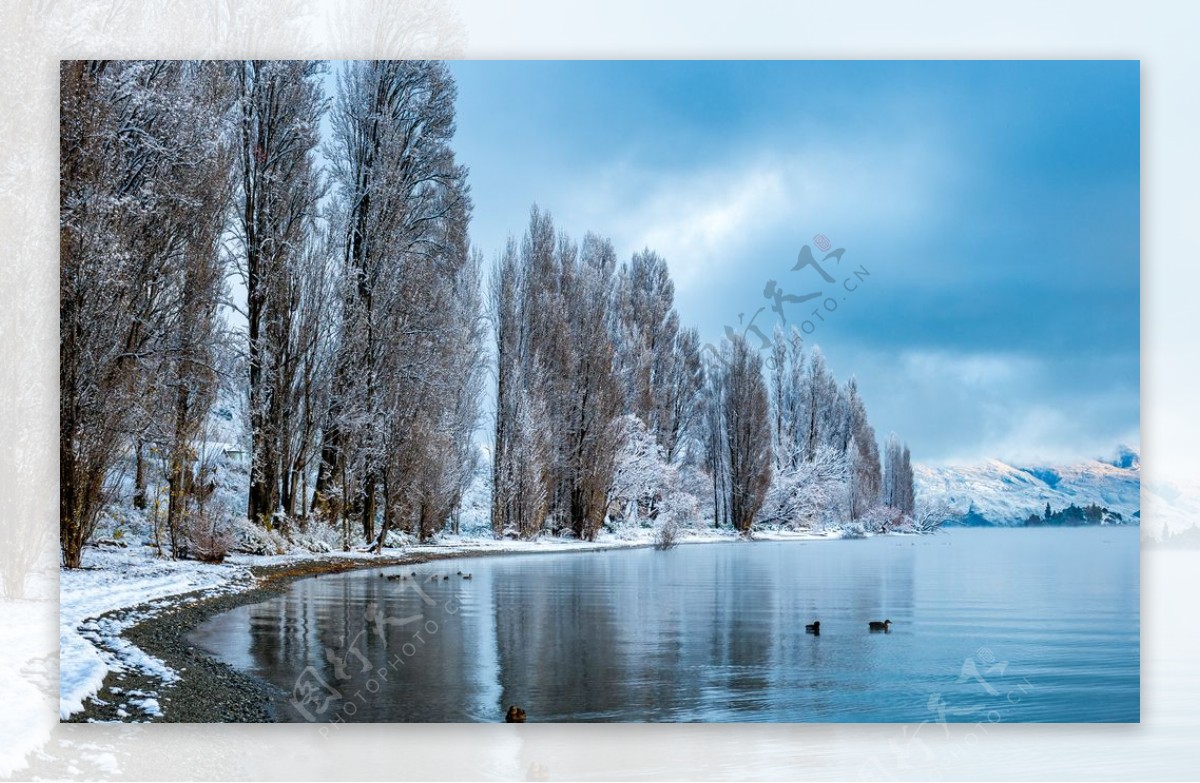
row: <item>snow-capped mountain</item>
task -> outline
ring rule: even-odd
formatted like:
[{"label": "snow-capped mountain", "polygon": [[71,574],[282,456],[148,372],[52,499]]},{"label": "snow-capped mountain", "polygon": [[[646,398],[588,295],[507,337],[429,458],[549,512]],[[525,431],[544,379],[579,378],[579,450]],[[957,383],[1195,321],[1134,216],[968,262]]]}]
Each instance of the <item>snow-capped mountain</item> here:
[{"label": "snow-capped mountain", "polygon": [[1091,460],[1065,465],[1041,466],[1021,466],[995,460],[969,465],[942,467],[914,465],[914,475],[918,497],[927,502],[944,501],[964,516],[964,521],[975,524],[1020,525],[1033,514],[1042,515],[1048,503],[1055,512],[1072,505],[1083,506],[1095,504],[1121,514],[1126,524],[1137,524],[1140,517],[1140,456],[1134,448],[1122,447],[1115,458],[1109,461]]}]

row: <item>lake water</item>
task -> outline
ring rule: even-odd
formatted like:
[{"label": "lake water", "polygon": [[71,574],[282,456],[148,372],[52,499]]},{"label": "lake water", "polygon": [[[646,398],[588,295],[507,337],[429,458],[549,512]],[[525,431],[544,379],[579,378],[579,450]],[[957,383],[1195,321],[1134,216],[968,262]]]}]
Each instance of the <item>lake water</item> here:
[{"label": "lake water", "polygon": [[[989,722],[1135,722],[1139,720],[1139,530],[1107,527],[1062,529],[956,529],[925,537],[887,536],[861,540],[693,544],[662,553],[647,549],[466,558],[382,570],[386,574],[417,573],[417,580],[388,581],[373,569],[297,581],[281,596],[215,616],[192,632],[192,643],[278,687],[277,716],[284,721],[501,721],[508,704],[521,705],[531,721]],[[889,634],[868,632],[868,620],[892,620]],[[807,635],[804,625],[820,619],[820,636]]]}]

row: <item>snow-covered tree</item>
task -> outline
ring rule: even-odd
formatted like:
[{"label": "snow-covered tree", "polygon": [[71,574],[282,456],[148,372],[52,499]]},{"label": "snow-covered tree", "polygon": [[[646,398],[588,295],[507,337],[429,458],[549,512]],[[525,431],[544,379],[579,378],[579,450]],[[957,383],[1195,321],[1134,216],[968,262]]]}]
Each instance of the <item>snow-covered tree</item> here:
[{"label": "snow-covered tree", "polygon": [[797,467],[808,457],[809,432],[815,425],[809,414],[811,403],[811,386],[806,375],[809,365],[800,333],[794,329],[786,333],[778,323],[775,329],[769,365],[771,374],[772,429],[774,464],[777,470]]},{"label": "snow-covered tree", "polygon": [[915,505],[914,480],[908,445],[901,443],[897,435],[893,432],[888,439],[885,450],[883,474],[883,505],[896,510],[898,514],[912,517]]},{"label": "snow-covered tree", "polygon": [[[445,425],[462,386],[472,387],[472,368],[458,358],[475,351],[479,330],[461,328],[478,315],[478,295],[464,295],[464,280],[472,275],[467,230],[471,209],[464,166],[457,164],[453,150],[455,86],[445,63],[432,61],[351,62],[340,74],[327,152],[335,188],[331,220],[340,242],[340,327],[330,405],[324,421],[321,457],[314,492],[313,507],[357,516],[366,540],[374,540],[379,500],[383,498],[386,524],[399,519],[425,537],[444,521],[446,488],[453,485],[446,463],[462,450],[444,447]],[[448,436],[453,440],[464,437],[462,426]]]},{"label": "snow-covered tree", "polygon": [[617,279],[613,307],[613,327],[616,369],[624,394],[624,409],[642,419],[663,448],[667,461],[674,461],[686,447],[698,412],[699,393],[703,382],[703,369],[700,357],[698,332],[681,327],[678,314],[674,308],[674,286],[665,260],[652,250],[646,248],[621,267]]},{"label": "snow-covered tree", "polygon": [[620,434],[621,445],[616,457],[616,465],[609,491],[610,503],[618,515],[627,519],[636,520],[643,516],[653,519],[657,514],[666,482],[665,473],[667,468],[662,449],[657,440],[638,415],[629,414],[622,417],[616,425]]},{"label": "snow-covered tree", "polygon": [[719,360],[712,361],[706,371],[709,381],[706,391],[707,421],[709,427],[707,463],[713,474],[715,503],[719,510],[717,521],[724,517],[739,532],[748,533],[764,502],[772,477],[772,450],[769,402],[761,357],[739,336],[722,343]]},{"label": "snow-covered tree", "polygon": [[[493,315],[496,324],[498,396],[495,433],[493,526],[496,531],[516,530],[520,535],[533,535],[549,520],[552,526],[569,528],[576,536],[592,539],[603,523],[618,443],[615,421],[621,412],[622,398],[613,365],[613,347],[607,326],[612,298],[615,255],[609,241],[589,234],[580,249],[566,236],[556,236],[550,216],[533,207],[528,230],[518,251],[511,242],[493,274]],[[518,495],[533,471],[542,475],[543,491],[522,497]],[[545,498],[545,508],[529,506],[530,498]],[[545,436],[522,430],[529,425],[545,431]],[[526,415],[536,411],[545,415],[540,421]]]},{"label": "snow-covered tree", "polygon": [[879,501],[882,479],[882,473],[875,432],[868,420],[865,406],[859,393],[856,380],[852,377],[847,383],[844,390],[844,429],[847,438],[845,449],[848,472],[848,511],[851,519],[858,519]]},{"label": "snow-covered tree", "polygon": [[210,338],[221,276],[216,269],[215,243],[228,196],[223,131],[224,100],[216,67],[210,64],[131,61],[74,61],[61,64],[60,161],[60,541],[64,566],[75,567],[116,482],[118,461],[145,439],[157,439],[177,476],[172,493],[176,516],[181,512],[188,456],[183,440],[207,411],[212,374]]},{"label": "snow-covered tree", "polygon": [[821,446],[838,446],[840,426],[839,392],[837,384],[819,347],[814,346],[810,352],[807,372],[804,378],[803,398],[807,424],[803,448],[804,459],[812,460]]},{"label": "snow-covered tree", "polygon": [[850,476],[846,455],[831,447],[820,446],[812,460],[802,460],[795,466],[786,466],[776,471],[756,521],[765,524],[807,529],[819,528],[827,522],[842,521],[846,512],[846,489]]},{"label": "snow-covered tree", "polygon": [[247,518],[269,527],[278,510],[294,513],[296,478],[307,466],[307,452],[313,435],[312,414],[306,407],[313,395],[296,393],[298,388],[312,391],[314,355],[322,346],[321,333],[315,317],[328,321],[328,290],[320,276],[324,271],[314,253],[319,239],[315,225],[320,190],[315,163],[320,120],[326,104],[321,88],[324,65],[308,61],[241,61],[228,65],[236,91],[237,188],[234,221],[233,262],[245,290],[246,358],[251,460]]}]

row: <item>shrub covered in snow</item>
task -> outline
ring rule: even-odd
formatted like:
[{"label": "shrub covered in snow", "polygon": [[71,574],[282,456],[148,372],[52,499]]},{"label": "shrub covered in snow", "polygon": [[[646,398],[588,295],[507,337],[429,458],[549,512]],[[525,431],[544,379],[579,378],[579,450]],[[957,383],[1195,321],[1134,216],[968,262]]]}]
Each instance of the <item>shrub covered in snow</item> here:
[{"label": "shrub covered in snow", "polygon": [[654,548],[657,550],[667,550],[676,546],[680,527],[678,523],[672,515],[666,515],[656,524],[654,539]]},{"label": "shrub covered in snow", "polygon": [[293,535],[292,540],[295,545],[303,550],[315,553],[325,553],[343,550],[343,534],[339,526],[330,522],[323,517],[314,515],[295,526],[297,530]]},{"label": "shrub covered in snow", "polygon": [[709,478],[697,467],[673,464],[665,460],[660,446],[641,420],[633,415],[621,419],[622,446],[617,455],[617,464],[610,492],[609,528],[619,535],[623,529],[650,526],[655,530],[655,537],[675,538],[679,531],[703,518],[711,518],[711,508],[705,511],[703,497],[711,505],[711,486]]},{"label": "shrub covered in snow", "polygon": [[227,505],[222,500],[216,500],[197,508],[184,519],[184,532],[190,554],[197,560],[216,563],[223,562],[235,542],[234,528]]},{"label": "shrub covered in snow", "polygon": [[775,525],[791,528],[821,528],[846,516],[847,485],[849,473],[845,456],[834,449],[823,446],[817,449],[812,460],[802,460],[776,471],[765,501],[756,521],[764,525]]},{"label": "shrub covered in snow", "polygon": [[242,518],[233,521],[234,535],[234,542],[233,549],[239,552],[255,555],[278,555],[285,554],[289,551],[290,545],[287,539],[278,531],[269,531],[260,526]]}]

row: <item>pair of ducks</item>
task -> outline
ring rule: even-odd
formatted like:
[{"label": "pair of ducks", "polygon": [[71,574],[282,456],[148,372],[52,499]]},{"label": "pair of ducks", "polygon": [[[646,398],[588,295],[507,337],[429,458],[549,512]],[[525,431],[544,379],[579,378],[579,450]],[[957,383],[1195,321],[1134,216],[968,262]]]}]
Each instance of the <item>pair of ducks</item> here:
[{"label": "pair of ducks", "polygon": [[[869,631],[874,632],[890,632],[890,619],[883,621],[869,621]],[[820,635],[820,621],[815,621],[811,624],[806,624],[805,628],[806,632],[815,635]]]}]

